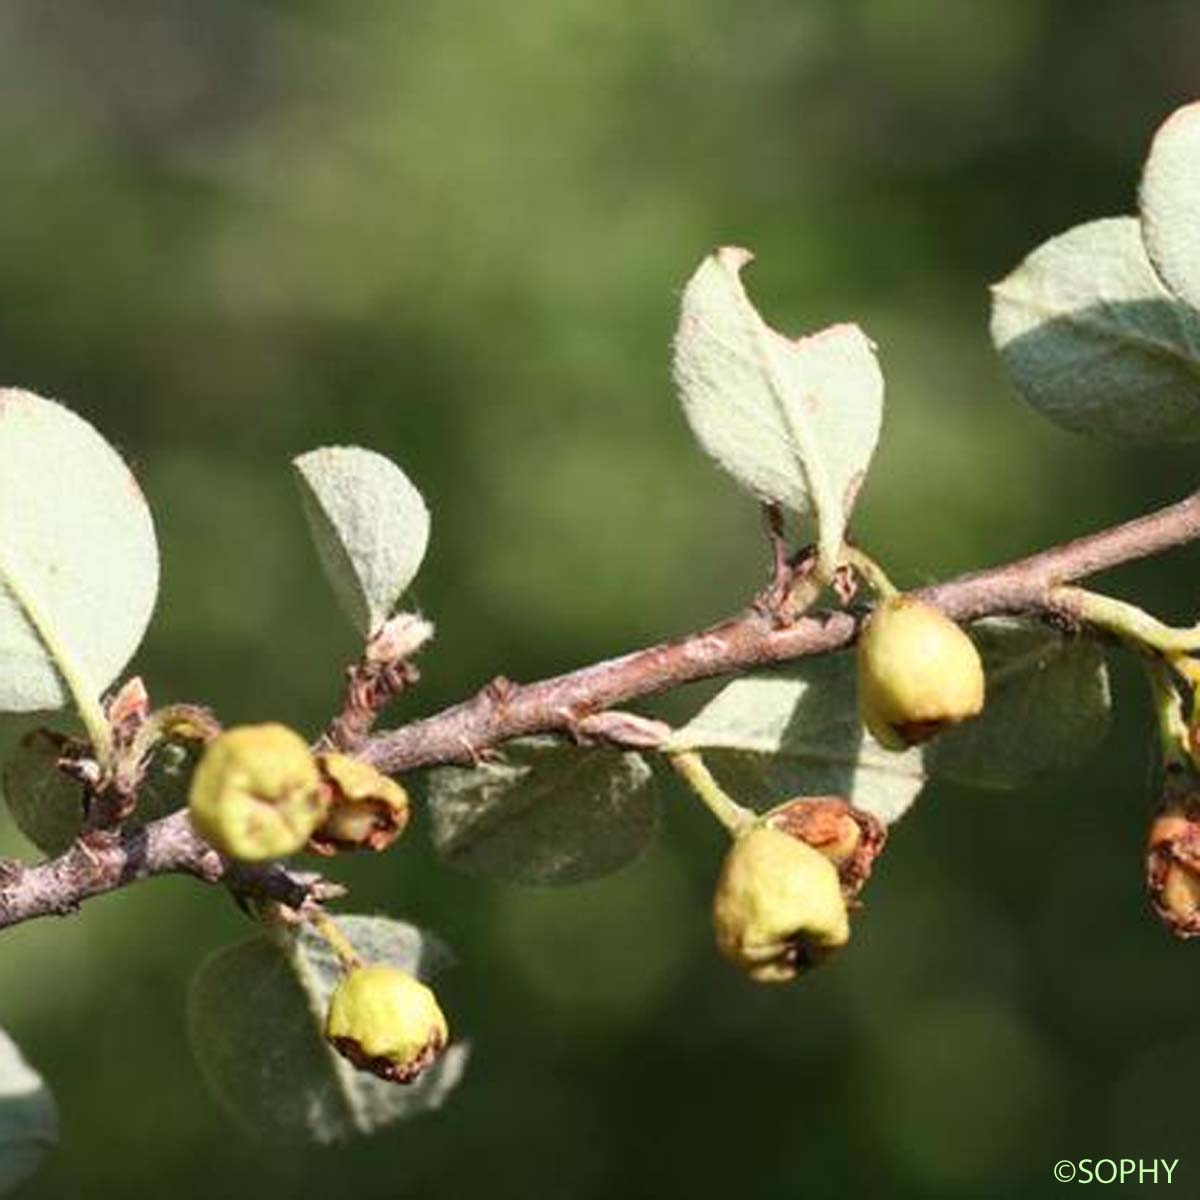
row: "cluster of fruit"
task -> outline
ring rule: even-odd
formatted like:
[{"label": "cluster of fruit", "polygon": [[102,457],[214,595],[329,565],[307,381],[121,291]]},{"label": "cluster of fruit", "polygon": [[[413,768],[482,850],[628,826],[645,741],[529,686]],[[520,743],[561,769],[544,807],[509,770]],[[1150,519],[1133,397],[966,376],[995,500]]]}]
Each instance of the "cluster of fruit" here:
[{"label": "cluster of fruit", "polygon": [[[792,798],[738,830],[721,868],[714,901],[714,925],[719,951],[758,982],[785,981],[823,960],[849,940],[850,913],[887,836],[881,823],[838,796]],[[241,861],[265,861],[307,849],[326,854],[359,849],[382,850],[402,833],[409,819],[408,797],[401,786],[360,761],[339,753],[313,753],[298,734],[276,723],[227,729],[209,744],[190,782],[189,807],[194,828],[221,853]],[[860,706],[864,722],[877,741],[900,750],[980,712],[983,702],[983,669],[975,646],[956,624],[925,603],[904,595],[884,598],[865,625],[858,649]],[[407,972],[389,964],[360,962],[343,952],[344,975],[331,997],[324,1032],[329,1044],[358,1068],[395,1082],[410,1082],[437,1057],[449,1039],[446,1020],[432,991]]]},{"label": "cluster of fruit", "polygon": [[[885,839],[885,831],[876,819],[838,797],[794,797],[736,832],[721,869],[714,901],[716,943],[724,956],[758,982],[786,981],[826,958],[850,939],[850,915]],[[936,608],[903,593],[882,599],[863,628],[857,651],[859,707],[863,723],[880,744],[897,752],[929,739],[944,728],[980,714],[984,701],[984,672],[978,652],[968,636]]]},{"label": "cluster of fruit", "polygon": [[[403,833],[409,821],[409,798],[401,785],[357,759],[334,751],[313,753],[298,734],[284,726],[272,723],[232,728],[218,735],[208,746],[192,777],[188,807],[195,830],[222,854],[244,862],[261,862],[290,855],[304,849],[325,855],[348,851],[385,849]],[[448,1044],[448,1026],[432,991],[406,971],[386,964],[361,964],[347,960],[345,974],[331,996],[324,1034],[331,1045],[357,1067],[394,1082],[411,1082]]]}]

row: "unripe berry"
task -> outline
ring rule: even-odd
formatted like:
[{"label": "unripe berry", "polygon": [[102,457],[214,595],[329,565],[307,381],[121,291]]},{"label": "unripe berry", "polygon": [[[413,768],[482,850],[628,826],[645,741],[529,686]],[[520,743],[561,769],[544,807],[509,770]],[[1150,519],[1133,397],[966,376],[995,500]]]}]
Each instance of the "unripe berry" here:
[{"label": "unripe berry", "polygon": [[712,907],[717,947],[728,960],[759,982],[784,982],[819,962],[850,939],[848,917],[837,871],[827,858],[806,843],[765,824],[757,824],[736,838],[724,859]]},{"label": "unripe berry", "polygon": [[195,830],[224,855],[244,861],[258,861],[290,855],[301,849],[324,816],[327,800],[314,759],[301,736],[281,725],[270,723],[232,728],[219,735],[207,747],[193,775],[189,790],[189,810]]},{"label": "unripe berry", "polygon": [[362,761],[340,753],[330,752],[317,755],[317,764],[328,795],[327,814],[310,839],[310,848],[318,853],[329,855],[342,851],[365,849],[376,851],[384,850],[403,833],[409,819],[409,799],[403,787]]},{"label": "unripe berry", "polygon": [[357,1067],[392,1082],[409,1083],[436,1059],[448,1041],[448,1025],[433,992],[404,970],[383,964],[355,967],[341,980],[331,997],[324,1034],[333,1047]]},{"label": "unripe berry", "polygon": [[933,607],[907,595],[885,598],[868,619],[858,643],[858,678],[860,714],[870,733],[883,745],[896,751],[929,739],[943,728],[980,714],[984,701],[984,671],[977,649],[962,629]]}]

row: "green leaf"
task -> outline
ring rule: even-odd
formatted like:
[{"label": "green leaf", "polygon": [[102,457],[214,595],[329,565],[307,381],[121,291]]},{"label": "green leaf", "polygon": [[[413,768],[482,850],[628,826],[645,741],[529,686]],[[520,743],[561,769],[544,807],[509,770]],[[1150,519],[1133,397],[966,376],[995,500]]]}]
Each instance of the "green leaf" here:
[{"label": "green leaf", "polygon": [[59,1134],[57,1110],[53,1098],[38,1074],[31,1069],[9,1037],[0,1029],[0,1195],[7,1195],[33,1174],[48,1151],[57,1143]]},{"label": "green leaf", "polygon": [[304,512],[323,568],[339,600],[360,633],[367,638],[378,631],[416,575],[424,558],[430,531],[430,516],[420,493],[396,464],[381,454],[357,447],[324,447],[299,456],[292,461],[300,484]]},{"label": "green leaf", "polygon": [[158,555],[150,513],[135,479],[117,453],[86,421],[60,405],[25,391],[0,390],[0,711],[17,712],[57,709],[73,698],[91,731],[100,718],[97,698],[125,666],[140,643],[155,604],[158,582]]},{"label": "green leaf", "polygon": [[35,729],[22,738],[6,758],[0,779],[6,804],[17,826],[25,837],[48,856],[58,856],[70,846],[81,830],[83,814],[83,792],[81,784],[58,769],[57,764],[71,740],[48,729]]},{"label": "green leaf", "polygon": [[725,246],[706,259],[686,287],[674,349],[674,375],[687,419],[705,451],[754,496],[816,522],[822,567],[828,572],[835,565],[846,525],[878,440],[882,416],[883,381],[871,342],[856,325],[837,325],[793,341],[764,323],[743,289],[739,271],[753,257],[745,250]]},{"label": "green leaf", "polygon": [[1191,103],[1175,111],[1157,131],[1145,165],[1139,197],[1143,232],[1149,255],[1159,274],[1170,289],[1193,308],[1200,308],[1200,103]]},{"label": "green leaf", "polygon": [[761,811],[796,795],[839,794],[887,824],[899,819],[914,801],[926,779],[920,748],[897,753],[882,748],[862,727],[857,708],[855,659],[852,651],[810,659],[783,668],[744,675],[725,687],[671,739],[668,749],[703,751],[705,762],[734,798]]},{"label": "green leaf", "polygon": [[976,787],[1014,788],[1043,775],[1077,766],[1098,748],[1107,732],[1112,707],[1105,655],[1093,640],[1069,637],[1038,623],[999,618],[978,622],[969,630],[980,651],[986,671],[986,704],[981,716],[939,736],[926,750],[926,764],[931,774]]},{"label": "green leaf", "polygon": [[993,288],[992,337],[1018,390],[1034,408],[1069,430],[1141,442],[1200,439],[1200,315],[1168,293],[1149,262],[1135,217],[1094,220],[1042,244],[1009,276]]},{"label": "green leaf", "polygon": [[[66,851],[81,832],[83,819],[83,795],[81,785],[60,770],[56,764],[75,740],[41,727],[25,734],[5,758],[0,780],[4,800],[20,832],[43,853],[51,858]],[[139,792],[137,811],[125,824],[132,829],[176,810],[186,804],[186,790],[200,749],[166,742],[157,748]]]},{"label": "green leaf", "polygon": [[[205,1080],[230,1116],[251,1133],[264,1139],[328,1143],[374,1132],[392,1123],[438,1107],[461,1078],[468,1053],[463,1043],[454,1044],[411,1085],[389,1083],[355,1069],[326,1045],[321,1032],[329,997],[341,974],[336,958],[320,937],[305,927],[299,934],[283,932],[279,943],[264,935],[216,952],[198,969],[189,992],[188,1017],[192,1048]],[[365,962],[386,962],[425,978],[451,962],[445,946],[413,926],[383,918],[338,915],[337,924]]]},{"label": "green leaf", "polygon": [[428,793],[435,848],[449,862],[471,872],[526,884],[572,884],[607,875],[637,858],[651,842],[657,827],[657,802],[652,773],[641,755],[605,747],[585,748],[541,737],[515,740],[503,746],[501,759],[470,768],[446,767],[429,772]]}]

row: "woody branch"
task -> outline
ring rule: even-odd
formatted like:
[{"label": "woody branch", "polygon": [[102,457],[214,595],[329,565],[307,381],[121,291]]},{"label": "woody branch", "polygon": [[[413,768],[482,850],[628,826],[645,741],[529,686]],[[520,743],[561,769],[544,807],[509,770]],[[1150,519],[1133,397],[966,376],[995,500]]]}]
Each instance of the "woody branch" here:
[{"label": "woody branch", "polygon": [[[366,737],[357,747],[357,755],[389,775],[442,764],[469,763],[510,738],[541,733],[558,733],[638,748],[651,748],[667,733],[666,725],[614,711],[614,707],[656,695],[683,684],[837,651],[854,642],[862,617],[846,610],[817,613],[781,623],[778,614],[758,605],[710,628],[538,682],[520,685],[499,678],[467,701],[397,729]],[[225,861],[193,832],[185,810],[135,830],[111,833],[97,845],[78,843],[61,856],[41,864],[0,863],[0,928],[43,916],[73,913],[85,899],[161,875],[181,874],[293,905],[328,897],[337,886],[281,865],[250,867]],[[1059,586],[1200,539],[1200,492],[1139,518],[1015,561],[920,590],[916,594],[956,621],[966,622],[990,615],[1025,614],[1075,622],[1081,617]]]}]

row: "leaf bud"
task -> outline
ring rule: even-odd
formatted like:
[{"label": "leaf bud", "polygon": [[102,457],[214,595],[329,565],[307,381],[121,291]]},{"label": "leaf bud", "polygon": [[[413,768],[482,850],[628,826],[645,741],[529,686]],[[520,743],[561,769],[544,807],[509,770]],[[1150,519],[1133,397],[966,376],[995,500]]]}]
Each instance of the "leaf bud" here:
[{"label": "leaf bud", "polygon": [[817,964],[849,940],[848,915],[837,872],[830,860],[805,842],[760,822],[736,837],[726,855],[717,883],[713,909],[714,929],[720,953],[758,983],[788,981],[807,968]]},{"label": "leaf bud", "polygon": [[885,747],[898,751],[929,739],[946,726],[956,724],[981,713],[984,701],[984,671],[977,649],[962,629],[937,609],[910,596],[898,595],[883,600],[868,619],[857,644],[860,717],[872,735]]},{"label": "leaf bud", "polygon": [[869,877],[875,860],[883,849],[887,835],[885,827],[871,814],[856,808],[839,795],[812,797],[796,797],[773,808],[764,818],[765,823],[811,846],[825,856],[837,870],[843,893],[848,901],[857,896]]},{"label": "leaf bud", "polygon": [[409,801],[405,788],[366,763],[342,753],[330,752],[317,755],[317,764],[328,796],[326,815],[310,839],[310,850],[326,855],[362,849],[380,851],[386,848],[404,832],[409,819]]},{"label": "leaf bud", "polygon": [[448,1026],[433,991],[404,970],[381,963],[353,968],[339,983],[331,996],[324,1034],[332,1046],[358,1069],[368,1071],[390,1082],[410,1083],[435,1060],[448,1042]]},{"label": "leaf bud", "polygon": [[236,727],[219,734],[207,747],[191,779],[188,802],[191,820],[198,833],[223,854],[244,861],[260,861],[289,855],[301,849],[324,816],[327,799],[315,761],[301,736],[281,724],[269,723]]},{"label": "leaf bud", "polygon": [[366,648],[366,661],[374,666],[402,661],[417,653],[434,635],[434,625],[416,613],[400,613],[388,620],[370,640]]}]

